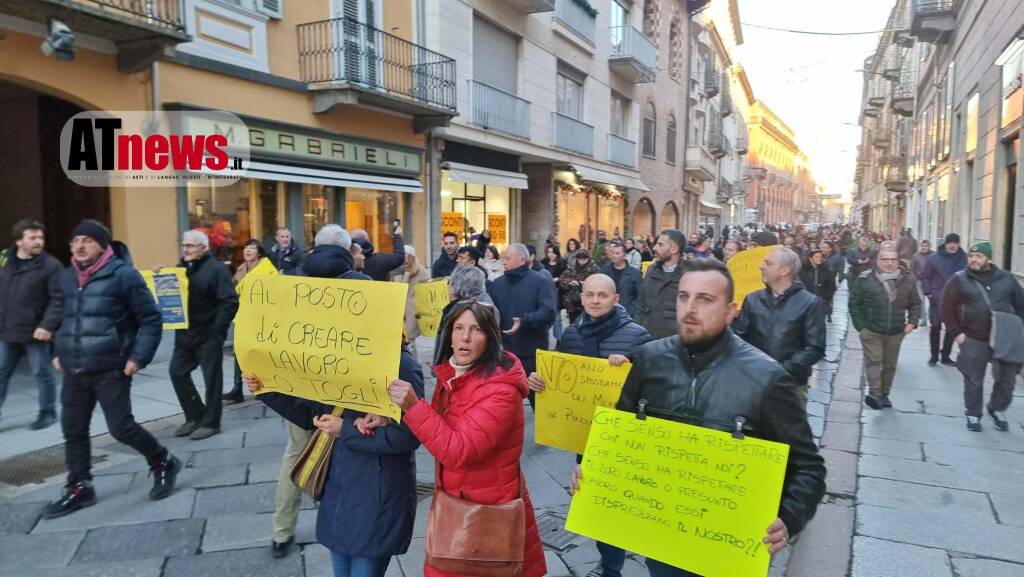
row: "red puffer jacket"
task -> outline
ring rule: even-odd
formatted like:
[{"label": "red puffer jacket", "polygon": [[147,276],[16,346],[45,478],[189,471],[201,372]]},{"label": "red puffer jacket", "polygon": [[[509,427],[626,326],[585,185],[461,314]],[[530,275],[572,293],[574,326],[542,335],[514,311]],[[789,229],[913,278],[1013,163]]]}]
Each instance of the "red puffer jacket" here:
[{"label": "red puffer jacket", "polygon": [[[445,362],[434,368],[438,381],[432,404],[421,400],[405,413],[403,420],[427,449],[442,464],[442,488],[450,495],[483,504],[497,504],[516,499],[519,494],[519,461],[523,446],[524,418],[523,401],[528,392],[526,374],[520,362],[511,353],[506,353],[515,363],[508,371],[500,367],[491,375],[480,375],[476,369],[455,378],[455,369]],[[523,494],[526,507],[526,529],[523,577],[542,577],[546,572],[546,564],[532,505],[527,494]],[[424,567],[425,577],[464,577],[439,571],[430,567]],[[440,412],[442,388],[449,390],[449,410],[442,416]]]}]

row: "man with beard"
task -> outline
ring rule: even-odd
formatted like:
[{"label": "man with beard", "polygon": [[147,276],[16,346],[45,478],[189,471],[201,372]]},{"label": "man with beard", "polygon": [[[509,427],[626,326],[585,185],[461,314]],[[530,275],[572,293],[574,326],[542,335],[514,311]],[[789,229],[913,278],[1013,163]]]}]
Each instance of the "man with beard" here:
[{"label": "man with beard", "polygon": [[443,248],[442,252],[432,265],[431,272],[432,278],[438,278],[447,277],[451,275],[457,265],[458,236],[453,232],[446,232],[443,236]]},{"label": "man with beard", "polygon": [[681,262],[687,238],[677,229],[667,229],[661,233],[654,247],[655,261],[649,268],[641,286],[635,309],[635,320],[650,331],[654,338],[663,338],[675,334],[676,293],[682,273]]},{"label": "man with beard", "polygon": [[[712,259],[697,259],[683,264],[685,271],[678,283],[676,316],[677,334],[639,346],[634,355],[633,365],[616,406],[619,410],[636,413],[645,400],[645,413],[650,416],[728,431],[740,426],[750,436],[789,445],[790,450],[777,519],[768,526],[763,540],[772,556],[782,550],[813,516],[817,505],[824,493],[826,472],[823,459],[818,452],[792,377],[777,363],[732,333],[728,327],[737,314],[732,278],[726,266]],[[647,564],[652,577],[695,577],[691,573],[648,558]],[[580,471],[578,466],[571,483],[573,492],[579,488]]]}]

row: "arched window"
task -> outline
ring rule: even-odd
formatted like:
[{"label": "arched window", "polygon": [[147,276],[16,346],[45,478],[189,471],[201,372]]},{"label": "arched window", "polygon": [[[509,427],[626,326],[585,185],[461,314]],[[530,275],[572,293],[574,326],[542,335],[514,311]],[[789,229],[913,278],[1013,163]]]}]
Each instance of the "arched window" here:
[{"label": "arched window", "polygon": [[656,153],[656,136],[657,130],[655,109],[653,103],[649,102],[644,106],[643,121],[642,146],[642,152],[644,156],[655,157]]},{"label": "arched window", "polygon": [[676,160],[677,132],[676,120],[673,113],[669,113],[667,122],[666,143],[666,161],[674,164]]},{"label": "arched window", "polygon": [[669,229],[679,229],[679,214],[677,206],[674,201],[670,201],[663,208],[660,221],[662,230]]},{"label": "arched window", "polygon": [[632,230],[633,234],[640,234],[650,238],[656,234],[655,227],[656,221],[654,208],[650,200],[646,198],[642,198],[633,210],[632,219]]}]

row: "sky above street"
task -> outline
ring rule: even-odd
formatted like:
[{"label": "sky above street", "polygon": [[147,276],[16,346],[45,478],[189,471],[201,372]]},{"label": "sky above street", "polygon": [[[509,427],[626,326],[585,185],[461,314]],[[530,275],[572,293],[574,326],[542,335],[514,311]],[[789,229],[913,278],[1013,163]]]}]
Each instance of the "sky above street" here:
[{"label": "sky above street", "polygon": [[841,193],[848,197],[852,190],[857,146],[860,140],[860,129],[857,125],[861,100],[863,60],[874,51],[879,39],[879,34],[831,36],[806,35],[755,28],[752,24],[776,28],[822,32],[864,32],[884,29],[895,0],[739,0],[739,10],[743,26],[744,44],[737,49],[738,60],[746,68],[755,97],[769,106],[794,130],[798,143],[810,156],[817,182],[824,185],[826,194]]}]

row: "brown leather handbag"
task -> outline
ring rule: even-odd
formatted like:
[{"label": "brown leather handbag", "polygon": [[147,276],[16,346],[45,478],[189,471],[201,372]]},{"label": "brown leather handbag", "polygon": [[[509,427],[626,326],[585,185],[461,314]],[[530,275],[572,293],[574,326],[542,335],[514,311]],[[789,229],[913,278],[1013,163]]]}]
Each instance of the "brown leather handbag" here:
[{"label": "brown leather handbag", "polygon": [[[295,460],[290,471],[290,477],[295,485],[315,500],[319,501],[322,497],[333,452],[334,439],[317,430],[311,437],[302,451]],[[331,414],[339,417],[343,411],[343,407],[336,407]]]},{"label": "brown leather handbag", "polygon": [[426,541],[426,564],[439,571],[478,577],[519,577],[523,572],[525,540],[525,509],[523,476],[519,474],[520,496],[512,501],[495,505],[478,504],[446,494],[441,487],[441,467],[439,463],[436,467],[434,495],[427,522]]}]

